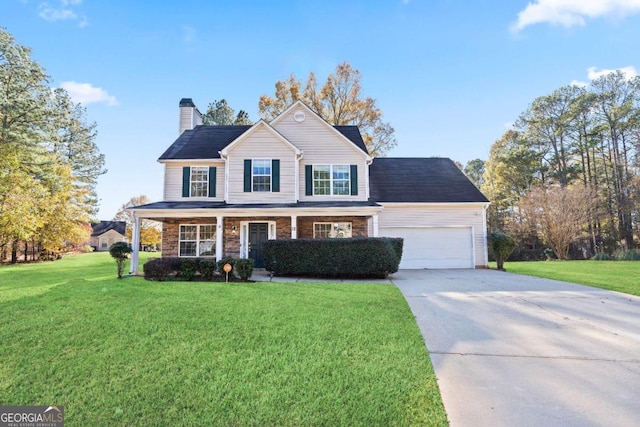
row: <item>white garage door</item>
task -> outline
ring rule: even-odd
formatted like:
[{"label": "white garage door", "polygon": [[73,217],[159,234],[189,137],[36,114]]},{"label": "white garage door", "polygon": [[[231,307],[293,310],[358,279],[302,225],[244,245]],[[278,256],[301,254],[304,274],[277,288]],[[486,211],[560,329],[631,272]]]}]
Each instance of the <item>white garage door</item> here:
[{"label": "white garage door", "polygon": [[400,265],[400,269],[418,269],[429,268],[434,269],[457,268],[474,268],[472,238],[472,231],[470,227],[445,227],[439,228],[417,227],[380,227],[379,236],[392,237],[402,237],[404,241],[403,253]]}]

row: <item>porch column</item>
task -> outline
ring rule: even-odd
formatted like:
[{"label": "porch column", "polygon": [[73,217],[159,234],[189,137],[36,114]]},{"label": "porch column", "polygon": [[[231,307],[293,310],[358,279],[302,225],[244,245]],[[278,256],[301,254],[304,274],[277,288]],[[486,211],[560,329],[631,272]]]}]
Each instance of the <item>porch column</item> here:
[{"label": "porch column", "polygon": [[293,215],[291,217],[291,239],[297,239],[297,216]]},{"label": "porch column", "polygon": [[379,220],[378,214],[374,214],[372,217],[373,223],[373,237],[379,237],[379,225],[378,218]]},{"label": "porch column", "polygon": [[134,275],[137,274],[138,270],[139,249],[140,243],[140,218],[136,216],[134,212],[134,220],[132,234],[132,253],[130,265],[130,274]]},{"label": "porch column", "polygon": [[223,232],[224,228],[223,223],[224,216],[216,216],[216,261],[222,259],[223,255]]}]

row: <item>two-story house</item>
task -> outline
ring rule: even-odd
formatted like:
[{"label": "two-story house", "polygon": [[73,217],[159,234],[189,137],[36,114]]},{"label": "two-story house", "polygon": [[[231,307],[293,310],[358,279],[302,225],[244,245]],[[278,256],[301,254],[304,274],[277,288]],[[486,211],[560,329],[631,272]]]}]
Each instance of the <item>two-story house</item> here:
[{"label": "two-story house", "polygon": [[486,235],[486,208],[489,202],[450,160],[443,158],[371,158],[356,126],[332,126],[299,100],[270,122],[261,120],[251,126],[202,126],[201,115],[191,99],[181,99],[180,104],[180,136],[159,158],[165,169],[163,201],[131,208],[135,217],[133,241],[132,273],[136,271],[140,219],[146,217],[163,223],[162,255],[173,257],[241,257],[254,259],[256,268],[262,267],[262,243],[269,239],[376,237],[404,237],[404,251],[400,268],[470,268],[487,266]]}]

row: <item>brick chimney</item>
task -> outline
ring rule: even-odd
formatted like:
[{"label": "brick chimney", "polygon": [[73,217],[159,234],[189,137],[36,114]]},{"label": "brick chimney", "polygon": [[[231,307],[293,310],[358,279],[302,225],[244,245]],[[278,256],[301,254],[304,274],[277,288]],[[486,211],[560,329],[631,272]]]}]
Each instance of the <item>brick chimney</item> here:
[{"label": "brick chimney", "polygon": [[192,129],[196,126],[202,124],[202,115],[193,102],[191,98],[184,98],[180,100],[179,106],[180,108],[179,133],[180,135],[186,130]]}]

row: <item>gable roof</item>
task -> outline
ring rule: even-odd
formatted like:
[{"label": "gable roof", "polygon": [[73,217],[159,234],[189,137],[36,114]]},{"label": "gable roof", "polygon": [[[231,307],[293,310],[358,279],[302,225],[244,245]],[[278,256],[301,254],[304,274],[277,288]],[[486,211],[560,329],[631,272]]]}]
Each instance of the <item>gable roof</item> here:
[{"label": "gable roof", "polygon": [[288,114],[288,113],[296,108],[301,108],[314,116],[327,126],[328,128],[332,128],[337,131],[349,141],[353,143],[368,156],[369,156],[368,150],[364,142],[357,126],[353,125],[332,125],[329,123],[314,110],[301,100],[297,100],[272,120],[269,124],[275,127],[278,122],[284,119]]},{"label": "gable roof", "polygon": [[[199,125],[191,130],[184,131],[172,145],[162,154],[158,160],[218,159],[220,158],[220,152],[252,127],[252,125],[230,125],[226,126],[222,125]],[[367,149],[357,126],[332,126],[339,132],[367,154]]]},{"label": "gable roof", "polygon": [[108,231],[113,230],[124,236],[126,231],[126,221],[99,221],[101,222],[91,224],[92,228],[92,232],[91,236],[93,237],[101,235]]},{"label": "gable roof", "polygon": [[474,202],[488,202],[488,200],[450,159],[446,158],[375,158],[369,169],[370,177],[370,199],[376,202],[421,203]]},{"label": "gable roof", "polygon": [[300,150],[266,122],[262,119],[261,119],[253,125],[246,131],[232,142],[225,147],[220,151],[220,157],[228,155],[228,151],[234,146],[239,143],[243,140],[248,137],[253,133],[257,131],[258,128],[263,128],[277,139],[293,150],[296,154],[300,154],[302,152]]}]

